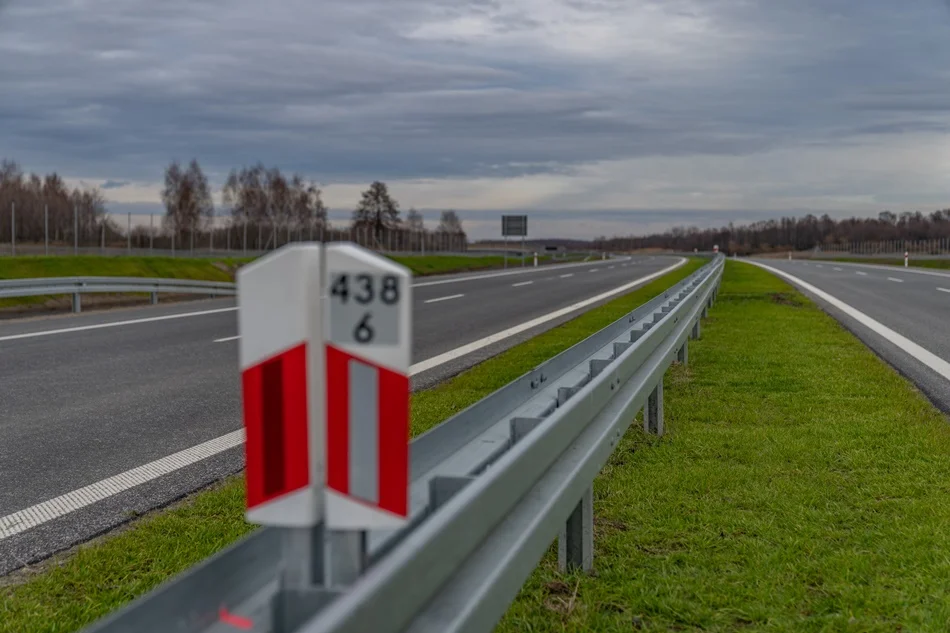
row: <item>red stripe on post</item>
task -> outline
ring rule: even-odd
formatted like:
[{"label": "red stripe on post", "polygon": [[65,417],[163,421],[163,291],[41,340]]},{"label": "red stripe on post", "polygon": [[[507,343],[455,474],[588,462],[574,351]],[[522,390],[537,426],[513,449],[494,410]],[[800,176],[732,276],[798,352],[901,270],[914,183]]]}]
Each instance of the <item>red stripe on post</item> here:
[{"label": "red stripe on post", "polygon": [[379,372],[379,411],[378,415],[379,467],[378,473],[379,507],[400,516],[408,516],[408,491],[409,393],[409,377],[381,368]]},{"label": "red stripe on post", "polygon": [[326,349],[326,383],[327,387],[326,398],[327,413],[326,422],[326,463],[327,487],[343,494],[349,494],[349,404],[348,365],[350,358],[348,354],[327,344]]},{"label": "red stripe on post", "polygon": [[306,343],[299,345],[242,372],[242,386],[244,417],[246,434],[245,453],[246,457],[247,505],[249,509],[309,485],[307,382]]}]

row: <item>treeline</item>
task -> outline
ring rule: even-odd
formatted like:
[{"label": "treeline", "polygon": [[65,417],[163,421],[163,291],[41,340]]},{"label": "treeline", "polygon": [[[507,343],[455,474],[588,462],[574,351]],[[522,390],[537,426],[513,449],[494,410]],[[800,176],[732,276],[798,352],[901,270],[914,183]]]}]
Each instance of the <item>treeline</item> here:
[{"label": "treeline", "polygon": [[[348,230],[330,226],[321,191],[315,182],[297,173],[286,175],[279,169],[258,164],[231,170],[221,189],[222,210],[216,212],[211,184],[196,159],[185,165],[173,160],[165,169],[161,198],[165,211],[159,234],[169,238],[172,245],[195,244],[196,235],[227,231],[220,220],[222,216],[229,219],[228,226],[239,229],[241,236],[237,240],[266,249],[291,239],[321,239],[327,231],[339,237],[359,237],[364,245],[381,245],[396,243],[406,246],[434,237],[451,237],[453,244],[464,247],[467,239],[461,220],[454,210],[441,211],[436,229],[428,230],[420,212],[412,208],[402,217],[399,203],[391,196],[385,183],[377,181],[370,184],[353,210]],[[21,242],[44,242],[48,217],[48,238],[54,242],[72,242],[77,232],[81,244],[111,241],[126,234],[123,229],[108,220],[105,197],[98,188],[68,188],[58,174],[26,174],[15,161],[0,161],[0,218],[8,218],[11,211],[15,216],[16,241]],[[150,227],[133,228],[132,237],[137,247],[149,243]],[[10,242],[15,224],[8,219],[0,223],[0,242]]]},{"label": "treeline", "polygon": [[0,164],[0,210],[5,221],[0,222],[0,242],[10,242],[15,227],[17,240],[43,242],[47,229],[51,240],[71,242],[76,234],[83,238],[90,238],[100,235],[104,227],[112,235],[117,229],[106,220],[105,199],[97,188],[70,188],[56,172],[43,176],[33,173],[27,175],[15,161],[3,160]]},{"label": "treeline", "polygon": [[826,214],[820,217],[810,214],[800,218],[786,217],[737,226],[731,223],[725,227],[708,229],[690,228],[674,228],[666,232],[643,236],[615,237],[611,238],[601,237],[594,241],[595,248],[610,250],[653,248],[683,251],[710,251],[715,244],[724,252],[744,254],[791,250],[808,250],[834,245],[846,246],[853,243],[931,240],[950,239],[950,208],[926,214],[919,212],[906,212],[898,215],[889,211],[881,212],[877,218],[852,218],[836,220]]}]

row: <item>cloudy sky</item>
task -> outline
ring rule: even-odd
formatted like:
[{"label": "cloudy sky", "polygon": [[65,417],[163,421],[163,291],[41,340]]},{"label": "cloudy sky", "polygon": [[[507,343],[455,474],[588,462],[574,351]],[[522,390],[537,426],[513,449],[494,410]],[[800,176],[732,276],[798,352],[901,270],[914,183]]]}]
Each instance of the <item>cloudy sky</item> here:
[{"label": "cloudy sky", "polygon": [[270,0],[0,0],[0,157],[16,158],[27,171],[56,171],[74,181],[103,186],[115,211],[157,212],[162,171],[168,160],[197,158],[217,185],[232,167],[259,161],[317,179],[335,216],[343,218],[369,180],[385,179],[403,208],[458,209],[474,237],[496,237],[501,210],[526,211],[536,236],[586,236],[639,233],[678,224],[709,225],[811,211],[867,215],[883,210],[929,210],[950,206],[950,0]]}]

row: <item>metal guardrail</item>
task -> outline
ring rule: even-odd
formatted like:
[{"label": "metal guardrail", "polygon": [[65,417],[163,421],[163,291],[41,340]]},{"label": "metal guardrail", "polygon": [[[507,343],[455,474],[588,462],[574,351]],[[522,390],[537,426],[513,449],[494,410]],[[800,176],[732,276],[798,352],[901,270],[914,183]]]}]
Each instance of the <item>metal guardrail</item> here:
[{"label": "metal guardrail", "polygon": [[[251,631],[281,633],[485,632],[494,627],[550,544],[558,538],[560,568],[589,570],[593,563],[593,481],[639,410],[644,409],[644,430],[663,434],[663,376],[673,361],[688,362],[688,339],[700,336],[700,323],[718,292],[724,260],[721,255],[664,293],[411,442],[410,523],[399,531],[366,533],[357,548],[342,540],[352,535],[315,528],[291,530],[262,529],[88,628],[86,633]],[[296,573],[329,580],[306,595],[289,596],[282,583]],[[316,555],[309,562],[289,557],[289,552],[300,551],[301,541],[311,544]]]},{"label": "metal guardrail", "polygon": [[61,277],[0,280],[0,298],[58,295],[72,295],[72,310],[77,313],[81,311],[81,293],[149,293],[153,304],[158,303],[158,294],[163,293],[186,294],[204,294],[212,297],[236,295],[236,285],[231,282],[219,282],[178,279],[121,277]]}]

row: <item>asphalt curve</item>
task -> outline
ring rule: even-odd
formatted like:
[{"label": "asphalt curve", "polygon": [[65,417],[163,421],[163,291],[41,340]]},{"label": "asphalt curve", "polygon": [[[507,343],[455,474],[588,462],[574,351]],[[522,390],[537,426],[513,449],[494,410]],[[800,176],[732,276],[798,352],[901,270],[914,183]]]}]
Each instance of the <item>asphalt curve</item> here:
[{"label": "asphalt curve", "polygon": [[[0,323],[0,518],[241,428],[234,300],[216,300]],[[513,271],[416,279],[413,291],[414,330],[413,355],[414,364],[595,296],[675,264],[680,259],[659,257],[604,261]],[[228,450],[18,534],[0,539],[0,574],[108,530],[129,517],[169,502],[244,466],[241,447]],[[576,311],[444,364],[413,377],[414,389],[427,386],[574,316]]]},{"label": "asphalt curve", "polygon": [[[950,313],[950,272],[825,261],[777,260],[756,260],[792,275],[842,301],[946,361],[950,361],[950,329],[946,326]],[[857,336],[877,354],[913,382],[944,412],[950,413],[950,382],[897,345],[871,330],[837,308],[806,290],[821,306]]]}]

